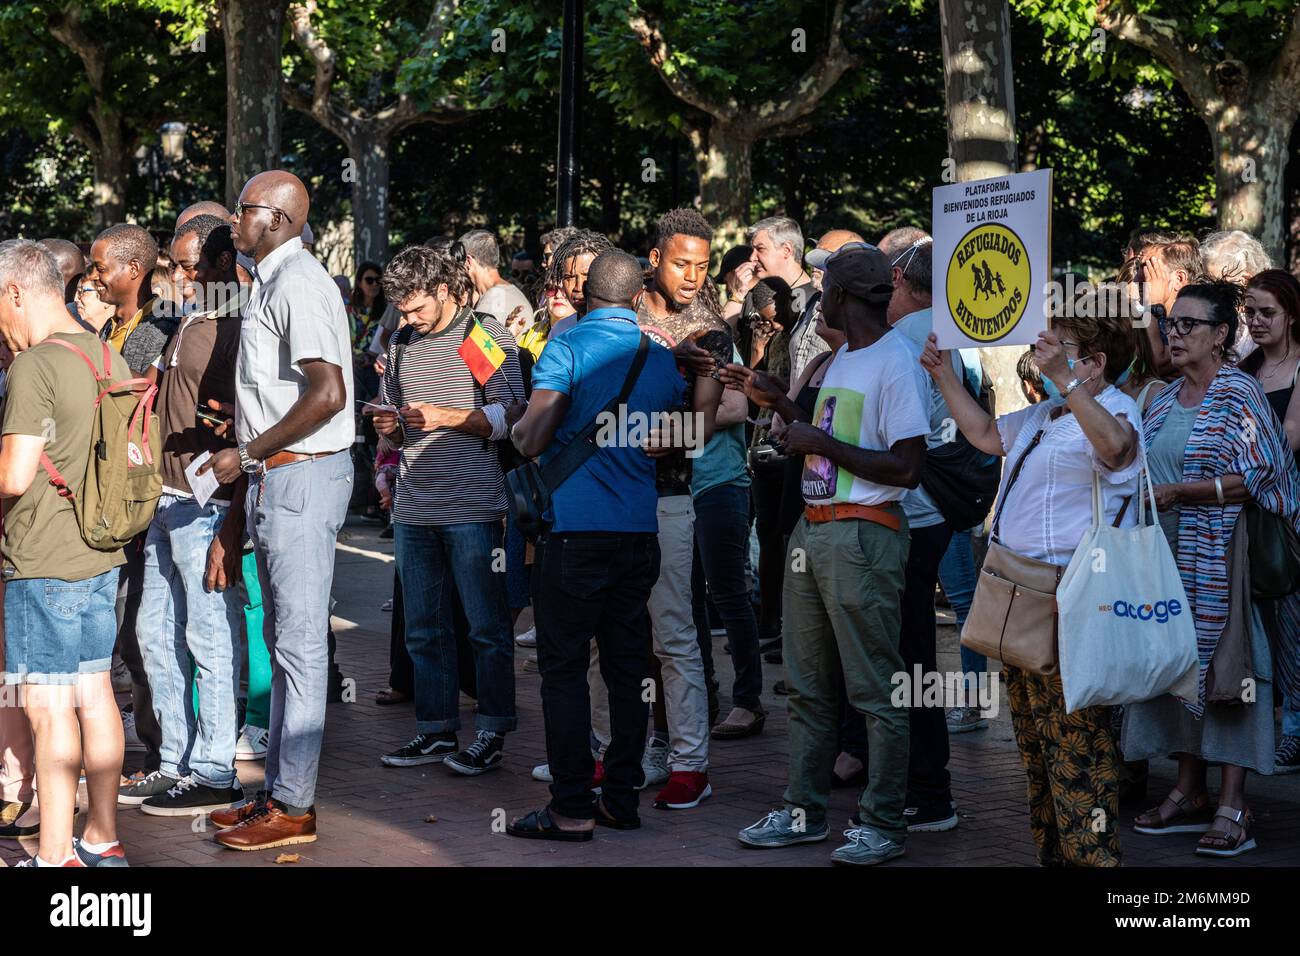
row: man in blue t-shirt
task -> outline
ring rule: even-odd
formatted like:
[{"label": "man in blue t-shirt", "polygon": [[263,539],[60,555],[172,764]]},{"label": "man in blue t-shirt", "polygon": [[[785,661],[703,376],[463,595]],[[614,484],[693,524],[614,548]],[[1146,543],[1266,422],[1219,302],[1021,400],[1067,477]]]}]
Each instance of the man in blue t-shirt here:
[{"label": "man in blue t-shirt", "polygon": [[[590,841],[596,822],[625,829],[639,825],[637,808],[648,709],[641,695],[651,634],[646,605],[659,572],[655,462],[644,446],[655,415],[681,404],[685,385],[670,351],[653,342],[624,409],[597,433],[597,449],[552,495],[552,525],[537,543],[534,565],[535,612],[552,800],[547,807],[511,822],[506,832],[521,837],[575,841]],[[533,390],[528,410],[511,432],[519,451],[547,462],[589,424],[621,390],[641,338],[633,305],[643,289],[641,268],[633,256],[611,249],[593,260],[585,285],[585,313],[574,327],[550,340],[533,370]],[[596,640],[609,696],[611,739],[604,761],[606,775],[600,802],[593,802],[590,786],[595,764],[588,745],[591,720],[587,675],[592,634]]]}]

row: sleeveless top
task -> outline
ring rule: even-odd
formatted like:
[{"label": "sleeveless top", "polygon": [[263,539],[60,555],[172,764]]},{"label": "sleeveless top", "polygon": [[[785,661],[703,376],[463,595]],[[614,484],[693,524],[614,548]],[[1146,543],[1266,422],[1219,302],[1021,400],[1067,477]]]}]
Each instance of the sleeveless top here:
[{"label": "sleeveless top", "polygon": [[[1266,398],[1277,416],[1279,422],[1284,422],[1291,399],[1296,386],[1297,378],[1300,374],[1300,361],[1293,372],[1290,386],[1265,393]],[[1300,467],[1300,449],[1295,451],[1297,466]]]}]

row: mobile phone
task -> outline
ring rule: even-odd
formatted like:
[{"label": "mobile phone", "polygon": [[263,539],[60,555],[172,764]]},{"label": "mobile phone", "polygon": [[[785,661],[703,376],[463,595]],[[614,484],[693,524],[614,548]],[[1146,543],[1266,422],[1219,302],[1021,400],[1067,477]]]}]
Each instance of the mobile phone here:
[{"label": "mobile phone", "polygon": [[196,416],[201,420],[209,422],[216,425],[224,425],[229,419],[211,408],[199,405],[201,406],[196,406]]}]

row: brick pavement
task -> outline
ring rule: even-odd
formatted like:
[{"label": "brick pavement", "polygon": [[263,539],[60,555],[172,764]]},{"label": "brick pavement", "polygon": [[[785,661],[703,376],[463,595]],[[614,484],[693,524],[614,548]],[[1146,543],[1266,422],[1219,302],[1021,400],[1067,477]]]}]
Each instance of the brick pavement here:
[{"label": "brick pavement", "polygon": [[[510,736],[504,768],[479,778],[462,778],[437,765],[402,769],[381,767],[378,755],[405,742],[413,733],[412,705],[378,707],[372,698],[387,682],[388,616],[377,609],[391,589],[391,543],[379,540],[375,526],[353,523],[345,530],[338,554],[336,625],[339,665],[356,683],[356,702],[330,704],[317,803],[322,837],[315,843],[287,849],[300,855],[299,865],[348,865],[825,866],[836,840],[779,851],[746,850],[733,834],[779,803],[786,775],[787,741],[784,701],[770,692],[781,669],[765,664],[767,728],[759,738],[712,744],[711,779],[715,795],[695,810],[663,813],[642,802],[643,829],[627,833],[598,829],[593,843],[577,845],[515,840],[499,832],[502,821],[545,803],[547,787],[530,779],[531,766],[545,761],[538,674],[523,670],[523,651],[517,661],[520,730]],[[911,835],[905,856],[889,866],[1026,866],[1035,863],[1025,807],[1023,773],[1013,739],[1003,690],[1000,710],[989,730],[951,737],[953,789],[962,823],[948,833]],[[1275,866],[1300,864],[1300,777],[1251,778],[1249,785],[1260,849],[1235,862],[1195,857],[1193,837],[1144,838],[1131,832],[1132,808],[1122,814],[1125,863],[1131,866]],[[276,853],[239,853],[221,849],[192,820],[157,818],[123,808],[118,823],[135,866],[272,866]],[[940,669],[959,669],[956,635],[950,624],[940,628]],[[832,827],[846,826],[857,793],[835,790],[831,803]],[[1172,786],[1174,763],[1156,760],[1152,766],[1152,797]],[[0,842],[0,865],[13,863],[35,849],[35,841]],[[250,793],[262,783],[261,764],[240,763],[240,777]],[[714,650],[724,694],[730,685],[729,660],[718,637]],[[462,697],[462,723],[472,728],[472,702]]]}]

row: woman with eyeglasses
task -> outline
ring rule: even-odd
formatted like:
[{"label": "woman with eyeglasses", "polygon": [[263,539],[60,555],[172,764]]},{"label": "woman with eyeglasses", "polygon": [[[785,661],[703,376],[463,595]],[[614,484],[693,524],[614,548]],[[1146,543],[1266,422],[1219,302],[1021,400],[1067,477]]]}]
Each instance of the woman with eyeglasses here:
[{"label": "woman with eyeglasses", "polygon": [[[1250,502],[1300,529],[1300,476],[1280,424],[1257,380],[1234,365],[1231,344],[1235,339],[1242,289],[1232,283],[1220,282],[1184,286],[1159,326],[1178,377],[1155,397],[1144,420],[1144,440],[1162,528],[1174,553],[1196,628],[1199,656],[1198,694],[1194,700],[1166,695],[1127,707],[1121,748],[1129,760],[1175,755],[1178,761],[1178,781],[1164,801],[1136,818],[1134,830],[1151,835],[1202,833],[1196,853],[1231,858],[1256,847],[1245,791],[1246,770],[1270,774],[1274,763],[1273,688],[1274,658],[1257,604],[1241,594],[1248,619],[1228,627],[1232,597],[1230,545],[1244,506]],[[1209,762],[1222,765],[1222,781],[1217,807],[1211,801],[1205,776]],[[1248,673],[1239,696],[1224,702],[1221,676]],[[1300,644],[1282,641],[1282,673],[1289,673]],[[1206,694],[1211,661],[1215,662],[1214,694]],[[1215,659],[1222,641],[1226,653]]]},{"label": "woman with eyeglasses", "polygon": [[[1269,269],[1257,272],[1247,284],[1242,317],[1256,348],[1240,364],[1241,369],[1255,376],[1264,390],[1266,397],[1282,424],[1286,438],[1300,465],[1300,392],[1295,388],[1300,374],[1300,281],[1284,270]],[[1274,755],[1274,773],[1300,772],[1300,695],[1293,695],[1282,685],[1285,701],[1282,714],[1282,735]],[[1293,596],[1276,604],[1280,622],[1285,633],[1300,633],[1300,597]]]},{"label": "woman with eyeglasses", "polygon": [[98,335],[114,314],[115,308],[111,303],[104,302],[99,296],[97,286],[83,276],[78,282],[75,297],[79,322]]}]

